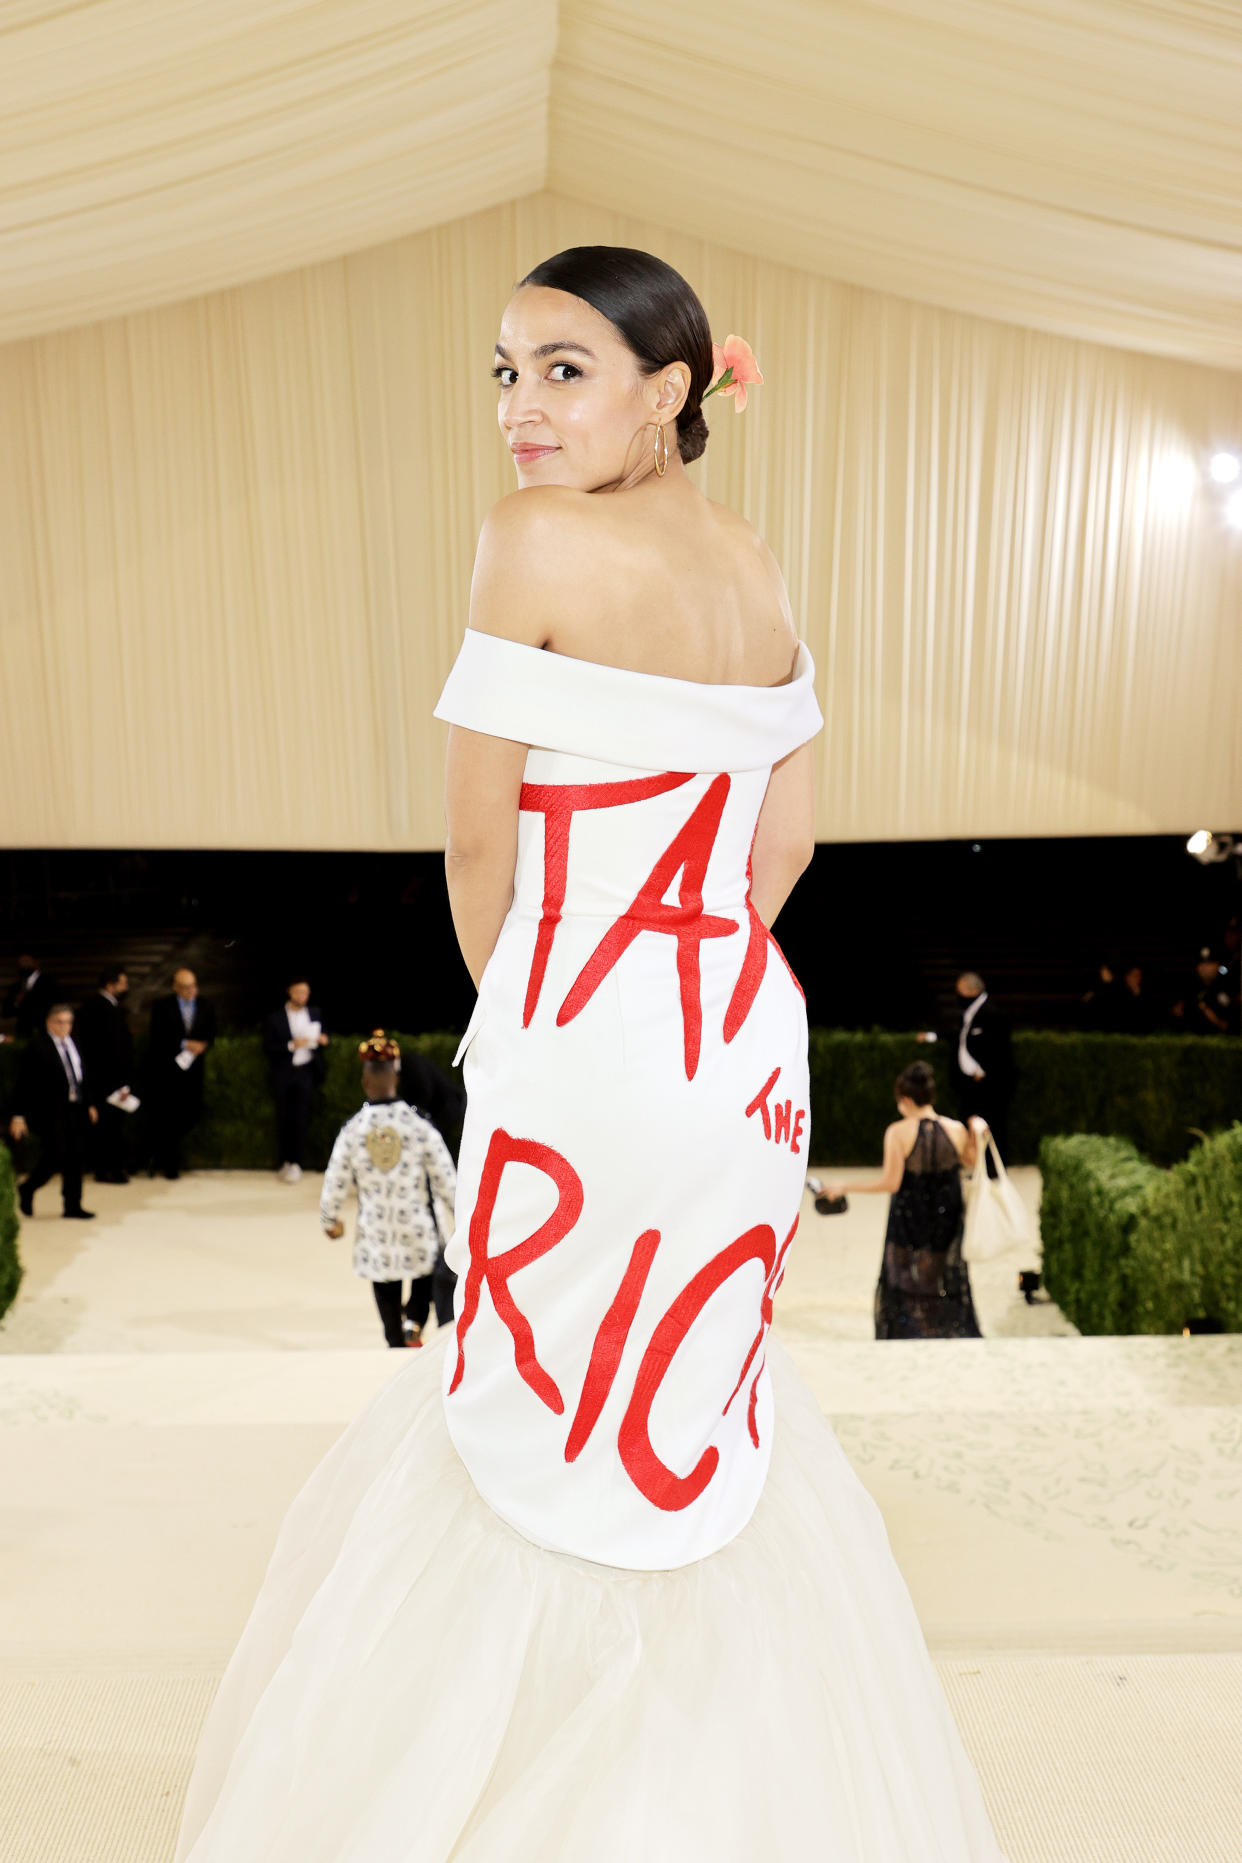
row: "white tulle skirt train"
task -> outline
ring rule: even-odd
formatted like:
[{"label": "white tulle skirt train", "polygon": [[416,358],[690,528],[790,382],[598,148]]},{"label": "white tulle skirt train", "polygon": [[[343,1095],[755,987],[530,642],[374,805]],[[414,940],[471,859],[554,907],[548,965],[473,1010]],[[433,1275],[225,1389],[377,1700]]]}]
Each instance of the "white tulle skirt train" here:
[{"label": "white tulle skirt train", "polygon": [[785,1354],[771,1343],[778,1426],[770,1477],[752,1522],[721,1552],[675,1572],[638,1574],[539,1550],[497,1518],[476,1493],[447,1437],[440,1395],[442,1342],[406,1359],[314,1471],[285,1518],[267,1576],[206,1723],[188,1795],[175,1863],[743,1863],[1002,1863],[975,1776],[950,1714],[877,1510]]}]

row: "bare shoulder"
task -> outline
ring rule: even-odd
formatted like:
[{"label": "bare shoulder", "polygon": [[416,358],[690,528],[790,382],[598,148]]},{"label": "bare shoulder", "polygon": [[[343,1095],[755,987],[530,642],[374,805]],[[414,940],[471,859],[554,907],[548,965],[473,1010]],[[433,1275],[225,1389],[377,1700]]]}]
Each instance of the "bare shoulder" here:
[{"label": "bare shoulder", "polygon": [[749,562],[775,595],[779,596],[785,610],[789,614],[789,601],[783,574],[775,556],[758,530],[740,513],[730,507],[704,497],[703,501],[723,538],[733,546],[744,561]]},{"label": "bare shoulder", "polygon": [[570,523],[582,523],[588,519],[593,503],[591,495],[566,486],[549,485],[526,488],[508,493],[493,505],[486,516],[480,537],[480,548],[499,542],[512,546],[528,538],[541,539],[550,528]]},{"label": "bare shoulder", "polygon": [[541,646],[546,644],[562,606],[579,585],[582,567],[591,558],[591,541],[600,524],[590,496],[567,486],[529,487],[506,495],[488,512],[479,538],[471,589],[469,624],[475,630]]},{"label": "bare shoulder", "polygon": [[909,1158],[918,1141],[921,1123],[920,1119],[912,1117],[901,1117],[889,1129],[886,1142],[891,1143],[893,1153],[903,1162]]},{"label": "bare shoulder", "polygon": [[798,644],[798,633],[783,572],[772,550],[757,529],[743,516],[731,508],[705,499],[722,540],[730,549],[740,574],[751,591],[753,613],[765,615],[773,653],[788,652],[788,672],[791,677]]}]

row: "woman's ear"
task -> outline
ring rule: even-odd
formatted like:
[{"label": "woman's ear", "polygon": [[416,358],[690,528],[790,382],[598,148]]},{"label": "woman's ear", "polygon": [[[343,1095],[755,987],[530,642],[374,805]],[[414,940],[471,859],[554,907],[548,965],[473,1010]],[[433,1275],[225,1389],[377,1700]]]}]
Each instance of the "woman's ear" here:
[{"label": "woman's ear", "polygon": [[689,391],[689,373],[683,364],[673,364],[663,373],[655,404],[657,413],[665,420],[673,419],[684,405]]}]

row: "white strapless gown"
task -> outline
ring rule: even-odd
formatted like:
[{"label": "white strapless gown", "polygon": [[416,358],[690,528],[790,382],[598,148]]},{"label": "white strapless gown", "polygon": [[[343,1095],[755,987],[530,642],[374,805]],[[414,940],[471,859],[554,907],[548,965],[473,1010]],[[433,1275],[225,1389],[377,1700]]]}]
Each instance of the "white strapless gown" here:
[{"label": "white strapless gown", "polygon": [[459,1274],[456,1325],[400,1366],[310,1477],[285,1519],[267,1576],[205,1726],[185,1809],[176,1863],[1004,1863],[878,1513],[769,1328],[807,1163],[806,1023],[800,991],[749,905],[749,852],[771,765],[819,728],[807,654],[786,688],[716,687],[617,671],[469,633],[438,712],[454,722],[528,744],[515,895],[463,1046],[469,1100],[449,1261]]}]

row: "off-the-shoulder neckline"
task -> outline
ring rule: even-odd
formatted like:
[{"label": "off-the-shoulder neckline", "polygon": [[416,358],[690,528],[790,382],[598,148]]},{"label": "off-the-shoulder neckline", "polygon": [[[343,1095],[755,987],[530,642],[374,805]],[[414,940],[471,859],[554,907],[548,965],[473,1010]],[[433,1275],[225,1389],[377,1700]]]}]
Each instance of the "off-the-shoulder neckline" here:
[{"label": "off-the-shoulder neckline", "polygon": [[729,682],[694,681],[679,676],[659,674],[638,669],[618,667],[562,653],[468,627],[465,640],[489,641],[555,662],[560,661],[570,666],[625,678],[703,692],[742,693],[752,696],[777,695],[793,692],[806,675],[809,652],[804,641],[799,640],[793,677],[779,684],[766,686]]}]

